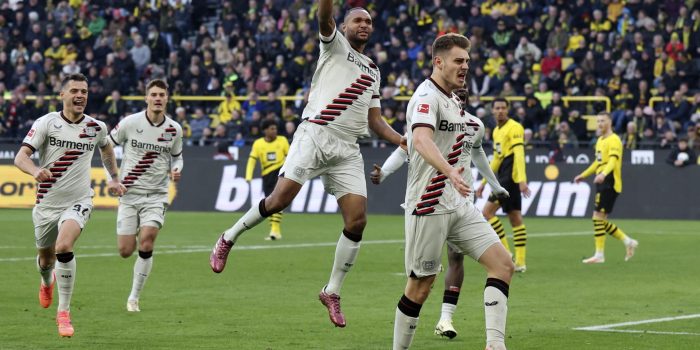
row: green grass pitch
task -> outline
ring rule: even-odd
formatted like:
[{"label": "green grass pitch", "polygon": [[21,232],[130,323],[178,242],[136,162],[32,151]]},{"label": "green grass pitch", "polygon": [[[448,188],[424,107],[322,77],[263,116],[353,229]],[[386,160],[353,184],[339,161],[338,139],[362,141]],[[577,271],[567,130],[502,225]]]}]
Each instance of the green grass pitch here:
[{"label": "green grass pitch", "polygon": [[[342,222],[339,215],[310,215],[286,214],[283,219],[283,241],[270,242],[262,240],[269,227],[266,222],[243,236],[232,253],[224,273],[212,274],[208,264],[209,250],[220,232],[242,214],[169,212],[156,245],[154,268],[141,298],[141,313],[127,313],[124,306],[130,289],[134,257],[124,260],[116,254],[115,211],[95,211],[75,250],[78,265],[72,311],[76,335],[69,339],[59,339],[54,321],[57,293],[51,309],[41,309],[37,299],[39,277],[33,260],[35,255],[30,210],[1,210],[0,215],[0,277],[0,349],[391,349],[394,311],[405,284],[403,269],[403,216],[370,216],[360,255],[343,288],[342,305],[349,325],[344,329],[333,328],[316,296],[328,278]],[[700,260],[696,249],[700,240],[700,221],[614,220],[623,230],[641,242],[636,257],[625,264],[623,244],[608,236],[605,265],[587,266],[579,261],[593,252],[592,225],[590,219],[525,219],[529,234],[527,273],[515,275],[511,285],[507,331],[508,349],[698,349],[700,344],[700,303]],[[485,343],[482,297],[485,273],[479,265],[467,259],[465,280],[454,322],[460,335],[451,341],[431,334],[440,313],[444,276],[440,276],[424,308],[412,349],[482,349]],[[605,331],[574,330],[598,326]]]}]

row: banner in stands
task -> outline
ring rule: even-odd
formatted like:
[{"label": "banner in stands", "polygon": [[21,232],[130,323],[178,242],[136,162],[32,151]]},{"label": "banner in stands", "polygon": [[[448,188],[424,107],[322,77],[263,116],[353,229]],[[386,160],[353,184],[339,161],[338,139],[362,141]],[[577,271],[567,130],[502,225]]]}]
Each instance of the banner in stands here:
[{"label": "banner in stands", "polygon": [[[700,206],[696,202],[700,191],[696,179],[700,179],[700,165],[678,169],[664,162],[669,151],[657,151],[639,150],[625,153],[623,175],[623,192],[618,198],[612,216],[620,218],[679,219],[696,219],[700,217]],[[231,160],[213,160],[215,149],[206,147],[187,147],[184,152],[185,166],[181,182],[171,188],[172,210],[240,212],[244,211],[264,197],[261,178],[257,178],[249,183],[244,180],[246,160],[250,148],[231,149]],[[595,193],[592,177],[579,184],[572,183],[572,179],[589,165],[594,155],[586,150],[565,151],[555,156],[545,150],[529,150],[527,171],[531,196],[522,200],[522,210],[525,216],[552,217],[591,217]],[[1,144],[0,152],[0,177],[0,208],[30,207],[34,204],[35,185],[31,177],[23,174],[12,165],[15,149]],[[378,214],[403,214],[400,204],[404,201],[406,178],[405,166],[379,185],[372,185],[368,178],[368,212]],[[306,183],[286,212],[304,213],[338,213],[336,198],[324,192],[322,180],[318,178]],[[114,207],[118,202],[105,191],[105,175],[96,156],[93,166],[93,187],[96,193],[95,203],[97,207]],[[365,170],[369,171],[373,164],[381,165],[392,149],[361,148],[365,159]],[[487,186],[484,197],[476,200],[477,207],[481,208],[489,191]]]}]

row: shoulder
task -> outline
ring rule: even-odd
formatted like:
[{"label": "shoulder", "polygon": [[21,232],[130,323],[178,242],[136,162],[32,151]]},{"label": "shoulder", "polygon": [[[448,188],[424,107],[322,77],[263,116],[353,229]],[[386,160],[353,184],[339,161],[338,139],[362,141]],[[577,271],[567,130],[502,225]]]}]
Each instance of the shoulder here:
[{"label": "shoulder", "polygon": [[520,123],[513,119],[509,119],[511,125],[511,129],[515,132],[519,132],[522,133],[524,132],[524,128],[523,127]]},{"label": "shoulder", "polygon": [[60,118],[60,113],[58,112],[51,112],[49,113],[44,115],[36,119],[35,124],[36,125],[42,125],[47,123],[58,118]]},{"label": "shoulder", "polygon": [[102,130],[107,131],[107,127],[106,123],[102,121],[92,117],[88,115],[84,115],[85,119],[85,121],[88,125],[89,126],[96,126],[101,128]]}]

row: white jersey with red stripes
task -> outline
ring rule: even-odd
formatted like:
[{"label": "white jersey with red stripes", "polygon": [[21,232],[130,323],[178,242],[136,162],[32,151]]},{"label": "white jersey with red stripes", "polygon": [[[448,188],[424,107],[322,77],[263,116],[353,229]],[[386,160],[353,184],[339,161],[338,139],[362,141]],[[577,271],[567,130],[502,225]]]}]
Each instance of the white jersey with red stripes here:
[{"label": "white jersey with red stripes", "polygon": [[320,54],[316,70],[312,79],[309,99],[301,118],[326,127],[334,132],[355,138],[368,136],[368,108],[380,108],[380,71],[370,58],[352,48],[348,41],[341,32],[336,29],[331,36],[327,37],[320,35]]},{"label": "white jersey with red stripes", "polygon": [[148,117],[145,110],[128,116],[121,120],[110,133],[110,138],[114,144],[123,146],[123,155],[120,172],[121,181],[131,193],[167,193],[169,184],[169,174],[171,170],[171,163],[172,157],[178,157],[182,152],[182,128],[178,123],[166,116],[160,124],[154,125]]},{"label": "white jersey with red stripes", "polygon": [[65,117],[62,112],[51,112],[37,119],[23,141],[23,145],[39,153],[39,167],[48,169],[52,173],[52,177],[48,180],[38,184],[36,205],[41,207],[54,208],[61,208],[86,198],[94,196],[94,192],[91,187],[91,161],[96,147],[104,147],[108,142],[106,125],[102,122],[86,115],[76,122],[72,122]]},{"label": "white jersey with red stripes", "polygon": [[[455,168],[465,167],[465,172],[470,172],[472,148],[481,147],[484,131],[483,123],[477,118],[463,111],[460,100],[454,95],[445,91],[431,79],[427,79],[417,88],[410,101],[407,108],[409,165],[406,195],[406,210],[415,215],[443,214],[451,212],[463,205],[470,203],[469,198],[462,196],[447,179],[445,175],[440,173],[427,162],[423,158],[415,149],[413,143],[413,132],[416,127],[427,127],[434,130],[433,140],[446,160]],[[463,174],[465,178],[469,178],[470,174]]]}]

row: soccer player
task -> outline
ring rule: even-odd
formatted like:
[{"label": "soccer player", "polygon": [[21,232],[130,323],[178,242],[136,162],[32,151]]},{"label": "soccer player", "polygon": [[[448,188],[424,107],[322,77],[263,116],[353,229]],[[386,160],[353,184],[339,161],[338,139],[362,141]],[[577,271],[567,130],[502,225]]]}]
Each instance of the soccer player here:
[{"label": "soccer player", "polygon": [[[440,319],[437,324],[434,331],[436,335],[447,337],[451,339],[457,336],[457,332],[453,325],[452,317],[456,309],[464,276],[463,255],[448,245],[448,266],[444,281],[445,287]],[[399,146],[385,161],[381,167],[374,165],[374,169],[370,174],[370,178],[373,183],[378,185],[397,170],[408,161],[408,153]],[[483,172],[482,176],[486,177],[496,178],[490,167],[486,167],[478,170]],[[465,181],[468,185],[473,183],[472,175],[470,171],[464,171]],[[468,103],[468,99],[466,95],[462,96],[458,95],[463,106]],[[476,160],[474,164],[488,164],[488,160],[480,163]],[[473,194],[470,194],[470,202],[474,201]],[[476,118],[468,113],[466,114],[471,118]]]},{"label": "soccer player", "polygon": [[626,254],[624,260],[627,261],[632,258],[638,245],[638,241],[629,237],[613,223],[607,220],[608,216],[612,211],[616,199],[622,190],[622,179],[621,175],[623,146],[619,136],[613,132],[611,115],[606,112],[601,112],[597,117],[597,124],[600,135],[596,143],[596,159],[586,170],[574,178],[574,182],[578,183],[592,174],[596,174],[594,181],[596,185],[595,207],[592,218],[594,226],[595,254],[591,258],[586,258],[582,262],[587,264],[604,263],[605,259],[604,253],[606,233],[623,242],[626,247]]},{"label": "soccer player", "polygon": [[[54,284],[58,286],[58,304],[56,320],[59,336],[70,337],[74,335],[70,314],[70,305],[76,273],[76,261],[73,251],[74,246],[89,218],[93,207],[92,200],[94,193],[91,187],[91,160],[96,146],[100,150],[102,161],[111,178],[108,183],[108,192],[114,195],[123,195],[127,189],[118,182],[118,170],[112,145],[108,142],[106,125],[102,122],[84,114],[88,97],[88,80],[83,74],[70,74],[62,80],[60,95],[63,106],[61,112],[51,112],[37,119],[23,141],[14,162],[19,169],[35,178],[38,183],[37,197],[32,216],[38,253],[37,266],[41,277],[39,300],[42,307],[47,308],[52,304]],[[39,166],[35,165],[30,157],[35,152],[39,152]]]},{"label": "soccer player", "polygon": [[353,8],[347,11],[339,32],[336,28],[331,0],[320,0],[318,8],[320,39],[320,57],[312,80],[309,101],[302,115],[303,122],[296,131],[285,163],[281,169],[279,179],[272,193],[250,209],[230,228],[225,231],[214,246],[210,259],[212,270],[217,273],[223,271],[229,251],[242,233],[252,228],[274,213],[280,212],[289,205],[307,180],[321,175],[326,191],[336,196],[344,222],[344,226],[336,248],[333,266],[328,284],[320,290],[319,299],[327,308],[331,322],[338,327],[345,327],[346,321],[340,307],[340,291],[347,273],[354,264],[359,251],[362,234],[366,224],[366,187],[363,162],[356,139],[367,135],[367,128],[371,129],[380,137],[397,145],[403,141],[402,136],[395,131],[381,118],[379,96],[380,73],[375,63],[362,53],[373,30],[373,21],[368,11],[361,8]]},{"label": "soccer player", "polygon": [[[488,275],[484,292],[487,349],[505,349],[505,327],[508,291],[514,267],[508,254],[495,233],[468,198],[470,190],[463,173],[472,160],[482,172],[490,166],[480,144],[485,130],[480,120],[462,112],[460,103],[453,92],[463,86],[468,68],[470,42],[466,37],[456,34],[447,34],[437,38],[433,44],[433,71],[430,77],[417,88],[408,105],[407,119],[409,127],[408,140],[409,167],[405,203],[405,268],[408,279],[404,293],[397,306],[395,317],[393,349],[408,349],[416,330],[420,311],[429,294],[440,265],[443,246],[446,241],[455,251],[468,255],[483,265]],[[497,182],[494,175],[489,180],[496,194],[503,195],[507,193]]]},{"label": "soccer player", "polygon": [[[526,199],[531,195],[527,182],[525,167],[524,146],[523,140],[524,130],[521,124],[508,117],[509,102],[503,98],[495,98],[492,103],[492,110],[498,125],[493,132],[494,154],[491,164],[491,168],[498,176],[498,180],[511,195],[505,199],[500,199],[493,195],[489,196],[488,200],[483,209],[483,214],[496,232],[506,249],[510,251],[504,228],[499,218],[495,215],[498,208],[502,207],[507,214],[513,230],[513,240],[515,248],[515,272],[526,272],[526,251],[527,231],[522,219],[521,206],[521,193]],[[485,180],[476,191],[476,197],[481,198],[485,185]]]},{"label": "soccer player", "polygon": [[[277,131],[277,125],[274,121],[266,120],[262,124],[262,128],[264,136],[256,140],[253,144],[249,157],[246,169],[246,181],[250,182],[253,177],[253,173],[257,162],[259,161],[261,166],[261,172],[263,183],[263,190],[266,196],[270,196],[276,185],[279,174],[279,170],[282,166],[289,151],[289,143],[285,137],[279,137]],[[277,240],[282,238],[281,231],[281,226],[282,212],[271,214],[270,218],[271,230],[266,240]]]},{"label": "soccer player", "polygon": [[136,251],[138,234],[138,253],[133,270],[132,288],[126,304],[127,312],[140,312],[139,302],[140,294],[152,269],[154,244],[157,236],[164,223],[164,218],[168,203],[169,178],[176,182],[180,179],[184,163],[182,155],[182,130],[180,125],[165,114],[165,110],[168,100],[168,85],[164,80],[156,79],[147,83],[145,100],[147,105],[146,110],[126,117],[110,132],[110,139],[116,145],[122,145],[124,150],[121,165],[122,182],[128,189],[128,193],[120,198],[117,219],[117,240],[119,253],[124,258],[130,257]]}]

